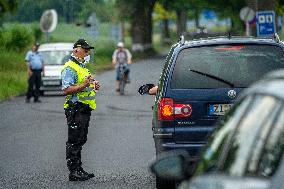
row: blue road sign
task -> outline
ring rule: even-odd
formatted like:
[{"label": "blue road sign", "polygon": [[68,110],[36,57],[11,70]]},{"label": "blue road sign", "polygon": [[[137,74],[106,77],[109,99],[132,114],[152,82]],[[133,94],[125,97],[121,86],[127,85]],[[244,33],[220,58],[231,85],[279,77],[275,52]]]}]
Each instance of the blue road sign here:
[{"label": "blue road sign", "polygon": [[273,11],[261,11],[257,12],[257,36],[264,37],[268,37],[272,35],[276,32],[275,17],[275,12]]}]

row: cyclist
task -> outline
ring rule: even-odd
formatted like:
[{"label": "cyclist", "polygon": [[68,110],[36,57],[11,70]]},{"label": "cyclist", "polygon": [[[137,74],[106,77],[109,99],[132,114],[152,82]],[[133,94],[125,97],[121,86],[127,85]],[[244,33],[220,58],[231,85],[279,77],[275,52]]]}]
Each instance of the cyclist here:
[{"label": "cyclist", "polygon": [[122,42],[118,42],[117,47],[117,48],[114,52],[112,58],[112,64],[115,65],[116,71],[116,91],[119,91],[119,64],[123,64],[123,65],[127,79],[126,83],[130,83],[129,77],[129,73],[130,71],[129,66],[132,62],[132,56],[128,49],[124,47],[124,43]]}]

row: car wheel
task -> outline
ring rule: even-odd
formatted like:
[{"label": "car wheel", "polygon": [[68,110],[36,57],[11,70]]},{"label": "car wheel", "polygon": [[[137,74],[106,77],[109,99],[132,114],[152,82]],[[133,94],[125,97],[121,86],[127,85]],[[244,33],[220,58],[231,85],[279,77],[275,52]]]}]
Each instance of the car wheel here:
[{"label": "car wheel", "polygon": [[159,178],[156,177],[156,189],[166,189],[164,188],[169,189],[174,189],[176,188],[176,184],[175,181],[170,181]]},{"label": "car wheel", "polygon": [[157,140],[154,139],[155,146],[156,154],[157,155],[161,154],[163,152],[162,145],[160,141],[156,139]]}]

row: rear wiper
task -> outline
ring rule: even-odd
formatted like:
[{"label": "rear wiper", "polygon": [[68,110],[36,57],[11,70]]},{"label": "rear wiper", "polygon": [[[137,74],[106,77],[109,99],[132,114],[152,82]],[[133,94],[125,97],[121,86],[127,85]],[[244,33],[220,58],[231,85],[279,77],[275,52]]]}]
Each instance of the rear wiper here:
[{"label": "rear wiper", "polygon": [[201,72],[196,70],[190,69],[188,70],[198,74],[211,78],[217,80],[226,84],[233,88],[234,86],[234,84],[228,81],[213,75],[206,73]]}]

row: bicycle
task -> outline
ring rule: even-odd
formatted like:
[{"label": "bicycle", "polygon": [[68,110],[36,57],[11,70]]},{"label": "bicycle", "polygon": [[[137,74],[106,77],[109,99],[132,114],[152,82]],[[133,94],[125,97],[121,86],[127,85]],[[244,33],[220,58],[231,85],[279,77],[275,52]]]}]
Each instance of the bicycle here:
[{"label": "bicycle", "polygon": [[119,64],[119,69],[118,67],[119,71],[119,93],[120,95],[124,95],[125,88],[127,77],[125,73],[125,69],[123,65],[124,64]]}]

